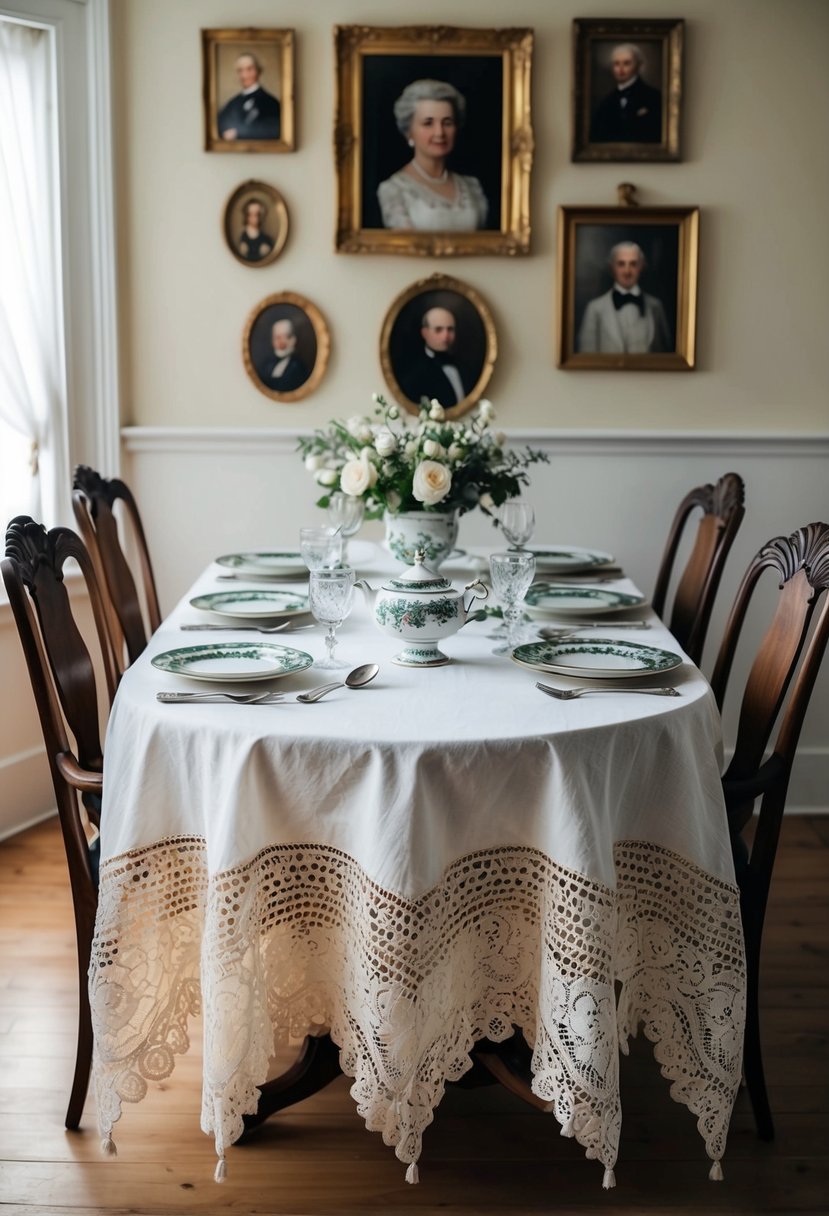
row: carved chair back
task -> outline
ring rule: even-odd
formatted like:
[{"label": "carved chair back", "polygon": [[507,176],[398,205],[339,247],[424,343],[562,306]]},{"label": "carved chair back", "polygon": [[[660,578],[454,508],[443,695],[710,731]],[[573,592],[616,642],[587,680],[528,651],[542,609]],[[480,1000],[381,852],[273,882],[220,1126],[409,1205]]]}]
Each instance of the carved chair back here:
[{"label": "carved chair back", "polygon": [[[126,484],[118,479],[106,480],[89,467],[78,465],[73,480],[73,508],[80,532],[93,560],[99,581],[108,594],[108,618],[110,635],[120,670],[134,661],[146,646],[147,636],[158,628],[161,619],[155,582],[147,544],[139,512],[133,496]],[[117,501],[122,502],[137,548],[147,620],[145,624],[139,593],[121,544],[114,508]]]},{"label": "carved chair back", "polygon": [[744,515],[744,483],[739,475],[727,472],[715,485],[707,484],[691,490],[680,503],[672,524],[657,577],[652,603],[658,615],[663,616],[673,568],[686,523],[694,509],[701,509],[702,513],[692,550],[678,582],[672,605],[669,629],[695,664],[700,662],[713,607],[726,559]]},{"label": "carved chair back", "polygon": [[103,776],[103,757],[100,739],[98,694],[93,660],[76,621],[64,577],[64,568],[71,559],[78,564],[89,594],[110,706],[117,682],[117,671],[109,640],[104,603],[90,557],[77,534],[65,528],[46,529],[26,515],[11,520],[6,533],[6,551],[0,567],[25,656],[46,747],[69,870],[78,948],[79,1002],[78,1046],[75,1073],[65,1126],[79,1126],[89,1078],[92,1038],[87,991],[87,977],[97,901],[97,851],[90,846],[78,797],[92,826],[99,826]]},{"label": "carved chair back", "polygon": [[[755,591],[764,573],[776,577],[780,589],[775,608],[750,668],[742,696],[734,754],[722,779],[741,900],[748,973],[748,1004],[744,1069],[760,1137],[773,1138],[773,1125],[763,1075],[759,1033],[758,989],[760,948],[766,906],[791,771],[804,718],[829,638],[829,524],[813,523],[786,537],[773,538],[756,554],[745,573],[728,620],[712,677],[712,687],[718,704],[722,709],[741,632]],[[750,850],[742,834],[751,820],[756,800],[762,798]],[[774,733],[773,746],[764,761]]]}]

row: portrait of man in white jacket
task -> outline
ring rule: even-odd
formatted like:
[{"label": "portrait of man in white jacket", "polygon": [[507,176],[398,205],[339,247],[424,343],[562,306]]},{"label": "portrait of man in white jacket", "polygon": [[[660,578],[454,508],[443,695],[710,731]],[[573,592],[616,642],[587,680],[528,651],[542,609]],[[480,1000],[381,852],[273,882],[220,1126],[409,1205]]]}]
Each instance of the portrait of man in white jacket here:
[{"label": "portrait of man in white jacket", "polygon": [[639,280],[646,269],[646,255],[636,242],[624,241],[612,246],[608,260],[613,283],[610,289],[587,303],[578,333],[577,350],[582,353],[644,353],[671,352],[674,348],[663,303],[659,298],[643,290]]}]

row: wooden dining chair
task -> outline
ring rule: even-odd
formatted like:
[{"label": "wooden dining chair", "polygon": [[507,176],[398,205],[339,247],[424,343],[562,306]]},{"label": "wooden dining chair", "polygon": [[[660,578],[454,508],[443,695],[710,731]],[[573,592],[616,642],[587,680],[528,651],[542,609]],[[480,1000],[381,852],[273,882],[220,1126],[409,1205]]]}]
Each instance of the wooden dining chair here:
[{"label": "wooden dining chair", "polygon": [[6,549],[0,567],[25,656],[46,747],[68,865],[77,941],[79,996],[78,1034],[75,1070],[65,1122],[67,1129],[79,1127],[88,1085],[92,1054],[92,1033],[87,981],[97,902],[98,838],[103,780],[103,760],[99,729],[99,707],[93,660],[78,626],[64,579],[64,567],[72,558],[79,566],[89,594],[97,636],[99,659],[103,669],[110,706],[118,677],[108,633],[104,603],[90,558],[80,538],[68,528],[46,529],[26,515],[11,520],[6,533]]},{"label": "wooden dining chair", "polygon": [[[747,1014],[744,1054],[744,1074],[760,1139],[772,1140],[774,1129],[764,1078],[760,1040],[758,990],[762,931],[774,861],[792,766],[804,717],[829,637],[829,524],[813,523],[786,537],[777,537],[766,544],[751,561],[739,589],[726,626],[711,684],[721,710],[737,646],[754,590],[766,572],[777,579],[780,593],[770,622],[752,662],[741,700],[735,752],[722,778],[739,890],[747,961]],[[759,797],[760,807],[750,847],[744,836]],[[770,753],[764,760],[774,731],[776,735]]]},{"label": "wooden dining chair", "polygon": [[[88,466],[78,465],[75,470],[73,480],[73,508],[80,533],[93,561],[99,582],[108,595],[107,616],[113,648],[120,670],[137,658],[146,646],[148,636],[159,627],[161,619],[155,582],[147,544],[139,512],[132,493],[124,482],[118,479],[106,480]],[[146,622],[139,592],[121,543],[114,508],[121,501],[136,545],[141,574],[142,589],[146,610]]]},{"label": "wooden dining chair", "polygon": [[671,576],[686,523],[696,509],[703,511],[691,552],[676,587],[668,624],[670,631],[694,663],[700,663],[714,602],[726,559],[744,515],[744,482],[737,473],[727,473],[714,485],[708,484],[692,489],[680,503],[673,520],[657,576],[651,603],[655,611],[663,620]]}]

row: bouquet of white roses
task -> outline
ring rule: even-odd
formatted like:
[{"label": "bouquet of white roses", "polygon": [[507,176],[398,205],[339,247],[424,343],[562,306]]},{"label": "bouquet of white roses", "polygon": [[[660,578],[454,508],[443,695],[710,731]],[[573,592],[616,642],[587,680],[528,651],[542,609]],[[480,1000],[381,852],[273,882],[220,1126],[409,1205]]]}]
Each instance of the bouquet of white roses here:
[{"label": "bouquet of white roses", "polygon": [[328,507],[330,493],[336,490],[364,499],[366,518],[378,518],[386,511],[393,513],[423,509],[462,514],[478,506],[487,514],[529,484],[528,465],[549,460],[545,453],[528,447],[519,451],[505,448],[506,436],[492,428],[495,414],[492,404],[483,398],[468,419],[447,421],[444,408],[435,400],[422,399],[417,422],[403,422],[398,407],[374,393],[374,419],[363,415],[332,423],[298,442],[306,467],[325,492],[316,505]]}]

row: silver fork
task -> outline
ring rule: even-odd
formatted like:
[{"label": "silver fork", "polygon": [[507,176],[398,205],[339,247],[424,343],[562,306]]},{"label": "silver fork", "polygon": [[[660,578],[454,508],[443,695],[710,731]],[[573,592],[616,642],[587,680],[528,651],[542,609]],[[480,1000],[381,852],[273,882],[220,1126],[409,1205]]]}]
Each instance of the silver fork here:
[{"label": "silver fork", "polygon": [[571,700],[584,695],[605,693],[614,694],[618,693],[631,694],[639,694],[676,697],[681,695],[675,687],[648,687],[591,688],[585,687],[562,689],[537,682],[535,687],[548,695],[561,700]]},{"label": "silver fork", "polygon": [[227,702],[241,704],[268,704],[275,703],[284,699],[285,693],[271,691],[260,693],[193,693],[159,692],[155,695],[160,703],[220,703]]},{"label": "silver fork", "polygon": [[219,630],[232,631],[251,631],[263,634],[272,634],[285,631],[290,632],[308,629],[315,627],[313,622],[302,624],[297,624],[289,620],[278,624],[269,626],[239,625],[227,625],[195,623],[191,624],[181,624],[180,629],[184,631],[215,631]]}]

